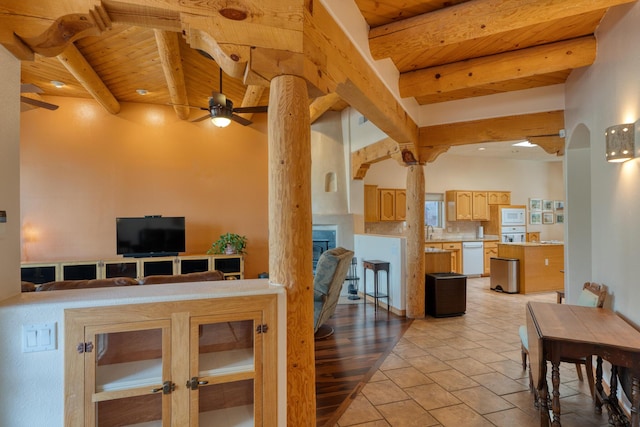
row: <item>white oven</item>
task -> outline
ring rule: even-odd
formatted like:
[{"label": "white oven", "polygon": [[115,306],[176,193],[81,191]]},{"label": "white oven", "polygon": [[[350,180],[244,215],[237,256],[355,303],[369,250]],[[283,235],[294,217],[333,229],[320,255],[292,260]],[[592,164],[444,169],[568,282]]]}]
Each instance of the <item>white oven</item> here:
[{"label": "white oven", "polygon": [[521,243],[526,242],[526,226],[513,226],[511,227],[502,227],[501,232],[501,242],[506,243]]},{"label": "white oven", "polygon": [[526,226],[526,208],[501,208],[501,223],[503,227],[508,226]]}]

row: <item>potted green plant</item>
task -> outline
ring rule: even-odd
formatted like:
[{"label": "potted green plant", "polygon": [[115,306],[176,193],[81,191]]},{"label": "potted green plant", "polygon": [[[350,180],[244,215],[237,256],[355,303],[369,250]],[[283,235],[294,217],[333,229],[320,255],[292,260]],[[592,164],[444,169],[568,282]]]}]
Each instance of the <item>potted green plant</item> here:
[{"label": "potted green plant", "polygon": [[207,254],[244,254],[247,252],[245,250],[246,246],[247,238],[238,234],[230,233],[225,233],[227,234],[222,234],[218,240],[212,244],[211,248],[207,252]]}]

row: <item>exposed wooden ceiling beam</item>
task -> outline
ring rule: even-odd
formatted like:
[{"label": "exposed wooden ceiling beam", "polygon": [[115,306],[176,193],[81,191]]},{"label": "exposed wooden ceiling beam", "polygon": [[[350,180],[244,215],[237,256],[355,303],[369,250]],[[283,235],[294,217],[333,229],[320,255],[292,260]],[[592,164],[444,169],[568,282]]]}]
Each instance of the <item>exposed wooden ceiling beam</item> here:
[{"label": "exposed wooden ceiling beam", "polygon": [[172,104],[177,116],[183,120],[188,119],[190,112],[188,105],[188,99],[186,86],[180,51],[178,33],[159,30],[154,30],[155,37],[158,48],[159,55]]},{"label": "exposed wooden ceiling beam", "polygon": [[407,56],[413,56],[430,49],[453,45],[465,41],[482,38],[524,28],[542,23],[604,9],[621,4],[632,2],[636,0],[576,0],[569,2],[565,0],[475,0],[371,29],[369,36],[370,47],[372,55],[375,59],[390,58],[396,63]]},{"label": "exposed wooden ceiling beam", "polygon": [[489,142],[509,141],[539,137],[554,137],[559,138],[560,131],[564,129],[564,110],[493,118],[431,126],[420,128],[420,147],[427,147],[450,146]]},{"label": "exposed wooden ceiling beam", "polygon": [[319,118],[337,102],[341,99],[337,93],[329,93],[329,94],[316,98],[311,104],[309,108],[310,110],[310,123],[312,124]]},{"label": "exposed wooden ceiling beam", "polygon": [[[264,86],[255,85],[249,85],[246,90],[240,107],[250,107],[259,106],[263,94],[266,89]],[[254,113],[239,113],[238,115],[248,120],[252,118]]]},{"label": "exposed wooden ceiling beam", "polygon": [[364,179],[365,176],[371,164],[379,162],[393,157],[397,159],[401,157],[401,150],[398,145],[397,142],[390,138],[386,138],[378,142],[367,146],[361,149],[356,151],[351,154],[351,171],[352,179]]},{"label": "exposed wooden ceiling beam", "polygon": [[420,97],[445,93],[467,88],[500,83],[505,81],[566,70],[587,66],[592,64],[596,56],[596,41],[593,35],[581,38],[504,53],[440,66],[432,67],[401,74],[399,82],[400,96],[405,97]]},{"label": "exposed wooden ceiling beam", "polygon": [[416,152],[418,136],[417,126],[389,90],[375,73],[343,31],[320,2],[314,2],[312,11],[305,9],[304,42],[304,77],[324,93],[336,93],[342,99],[365,116],[386,134],[403,147]]},{"label": "exposed wooden ceiling beam", "polygon": [[62,53],[56,56],[59,60],[67,69],[98,102],[108,111],[113,114],[117,114],[120,110],[120,104],[91,66],[72,42]]}]

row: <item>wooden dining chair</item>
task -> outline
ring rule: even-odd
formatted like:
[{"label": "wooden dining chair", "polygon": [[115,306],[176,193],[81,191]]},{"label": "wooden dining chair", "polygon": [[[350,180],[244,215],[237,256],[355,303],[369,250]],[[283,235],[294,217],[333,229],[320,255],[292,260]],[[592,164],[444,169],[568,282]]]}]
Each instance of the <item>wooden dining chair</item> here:
[{"label": "wooden dining chair", "polygon": [[[607,286],[605,285],[592,282],[585,282],[576,304],[581,306],[603,308],[607,293]],[[582,370],[581,366],[585,364],[586,375],[592,398],[594,397],[594,382],[592,362],[592,356],[574,359],[561,359],[561,362],[573,363],[576,364],[576,369],[579,380],[583,382]],[[521,341],[521,353],[523,370],[527,370],[528,342],[527,331],[526,326],[522,325],[519,329],[519,333]],[[558,303],[562,303],[562,299],[558,297]]]}]

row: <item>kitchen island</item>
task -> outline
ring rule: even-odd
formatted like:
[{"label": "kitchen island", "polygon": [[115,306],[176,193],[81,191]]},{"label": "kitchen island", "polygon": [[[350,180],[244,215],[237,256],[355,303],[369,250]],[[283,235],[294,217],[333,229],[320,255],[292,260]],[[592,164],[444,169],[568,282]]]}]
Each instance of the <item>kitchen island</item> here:
[{"label": "kitchen island", "polygon": [[424,256],[425,260],[425,273],[436,273],[451,272],[451,262],[452,252],[448,250],[436,248],[426,247]]},{"label": "kitchen island", "polygon": [[519,259],[519,293],[524,293],[544,292],[560,290],[564,290],[564,245],[560,242],[555,242],[551,243],[498,243],[498,257],[503,258]]}]

